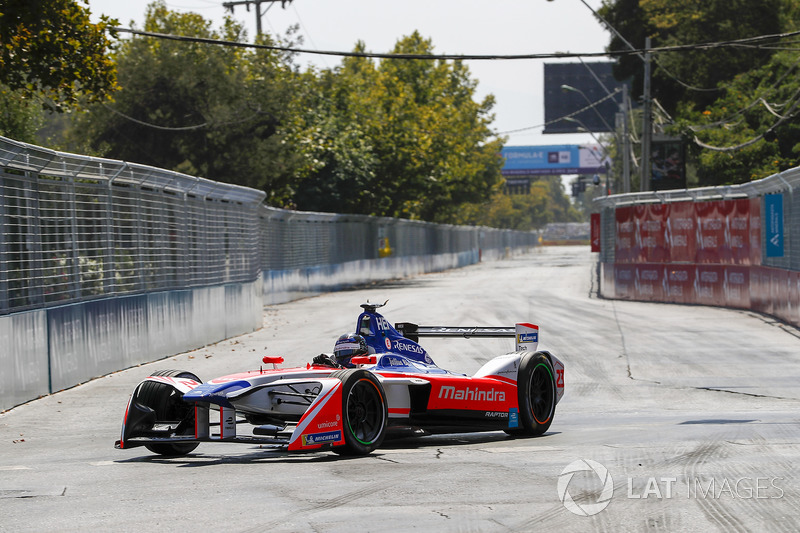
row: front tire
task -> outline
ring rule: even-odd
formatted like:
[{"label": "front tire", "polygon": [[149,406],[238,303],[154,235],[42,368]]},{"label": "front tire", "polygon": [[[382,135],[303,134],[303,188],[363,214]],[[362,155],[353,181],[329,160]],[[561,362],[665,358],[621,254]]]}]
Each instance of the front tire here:
[{"label": "front tire", "polygon": [[388,408],[385,392],[380,382],[374,374],[362,369],[348,369],[335,372],[330,376],[340,379],[342,383],[342,399],[343,429],[345,445],[336,447],[332,450],[341,455],[366,455],[370,453],[380,445],[384,439],[388,417]]},{"label": "front tire", "polygon": [[[157,422],[163,422],[178,423],[176,435],[193,435],[194,427],[194,409],[192,405],[183,402],[181,393],[169,385],[162,383],[148,381],[143,383],[137,392],[137,396],[134,401],[150,408],[155,412]],[[197,447],[199,443],[149,443],[144,446],[153,453],[166,456],[181,456],[189,454]],[[177,370],[163,370],[151,374],[151,376],[159,376],[185,378],[203,383],[198,377],[190,372]]]},{"label": "front tire", "polygon": [[542,352],[528,353],[521,359],[518,377],[518,393],[520,422],[522,427],[515,431],[508,432],[515,435],[538,436],[544,434],[549,428],[554,417],[556,402],[556,383],[552,365],[548,357]]}]

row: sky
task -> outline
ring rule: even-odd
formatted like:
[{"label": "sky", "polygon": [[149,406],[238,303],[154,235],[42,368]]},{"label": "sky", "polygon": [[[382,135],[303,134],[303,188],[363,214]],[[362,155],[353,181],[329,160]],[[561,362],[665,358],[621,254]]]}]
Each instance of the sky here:
[{"label": "sky", "polygon": [[[581,53],[602,52],[609,40],[609,34],[594,17],[590,9],[580,0],[407,0],[392,2],[384,0],[294,0],[283,8],[279,2],[262,5],[262,30],[282,36],[291,25],[299,25],[304,42],[302,48],[322,50],[351,51],[360,39],[371,52],[390,52],[398,40],[416,30],[425,38],[431,39],[436,54],[532,54],[563,52]],[[507,134],[507,145],[594,144],[589,134],[542,134],[544,118],[544,62],[572,62],[578,59],[467,61],[473,79],[477,80],[476,99],[481,100],[489,93],[495,97],[493,130],[500,133],[522,129],[526,131]],[[148,0],[88,0],[93,21],[103,14],[119,20],[121,26],[142,29]],[[219,28],[227,12],[222,5],[225,0],[167,0],[166,5],[172,11],[198,13]],[[256,31],[255,6],[234,8],[233,17],[244,24],[248,31],[248,40],[252,41]],[[301,64],[314,64],[324,68],[336,67],[342,60],[331,56],[304,55],[296,60]],[[602,0],[585,0],[594,10],[599,8]]]}]

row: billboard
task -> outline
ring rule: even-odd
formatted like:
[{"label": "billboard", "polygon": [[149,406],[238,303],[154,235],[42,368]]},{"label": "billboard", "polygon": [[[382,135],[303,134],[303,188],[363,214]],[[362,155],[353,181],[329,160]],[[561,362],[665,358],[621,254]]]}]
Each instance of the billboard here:
[{"label": "billboard", "polygon": [[674,138],[655,135],[651,143],[651,187],[652,191],[686,188],[685,164],[685,144],[681,138]]},{"label": "billboard", "polygon": [[572,174],[591,174],[606,173],[605,165],[606,159],[602,150],[599,145],[544,145],[542,146],[507,146],[502,148],[501,154],[505,161],[502,171],[503,176],[526,176]]},{"label": "billboard", "polygon": [[[628,90],[627,85],[616,80],[612,72],[613,62],[552,63],[544,65],[544,91],[545,123],[543,134],[578,133],[586,130],[599,133],[613,132],[616,112],[619,112],[623,97],[623,92]],[[575,121],[559,120],[567,116],[573,117]]]}]

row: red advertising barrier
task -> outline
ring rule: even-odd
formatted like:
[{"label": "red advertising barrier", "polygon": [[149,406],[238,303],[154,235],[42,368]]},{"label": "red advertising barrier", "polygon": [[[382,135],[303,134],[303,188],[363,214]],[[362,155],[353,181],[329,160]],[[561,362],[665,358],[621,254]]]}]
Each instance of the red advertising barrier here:
[{"label": "red advertising barrier", "polygon": [[666,267],[666,276],[667,288],[666,301],[676,303],[692,303],[694,299],[695,266],[687,264],[671,264]]},{"label": "red advertising barrier", "polygon": [[622,299],[708,305],[750,309],[775,316],[800,328],[800,273],[761,266],[761,198],[703,202],[680,202],[668,204],[644,204],[617,208],[615,217],[616,233],[616,263],[603,265],[604,295]]},{"label": "red advertising barrier", "polygon": [[635,276],[636,266],[634,265],[616,264],[618,265],[614,265],[614,293],[617,298],[628,299],[638,299],[635,289]]},{"label": "red advertising barrier", "polygon": [[696,254],[696,233],[695,208],[693,202],[679,202],[670,205],[670,211],[667,220],[667,229],[669,237],[670,261],[680,263],[691,263],[695,262]]},{"label": "red advertising barrier", "polygon": [[600,213],[592,213],[590,220],[590,231],[591,252],[601,252],[601,217]]},{"label": "red advertising barrier", "polygon": [[750,200],[749,234],[750,238],[750,265],[761,265],[761,202],[760,198],[754,198]]},{"label": "red advertising barrier", "polygon": [[695,203],[697,233],[696,238],[697,247],[696,262],[703,264],[725,264],[730,262],[729,249],[725,234],[726,220],[727,202],[717,201],[708,201]]},{"label": "red advertising barrier", "polygon": [[758,198],[700,202],[679,202],[668,204],[643,204],[618,208],[615,215],[616,231],[616,263],[683,263],[751,265],[760,264],[760,202]]},{"label": "red advertising barrier", "polygon": [[723,288],[724,300],[721,305],[739,308],[751,308],[750,285],[750,267],[746,266],[727,266],[724,271]]},{"label": "red advertising barrier", "polygon": [[634,253],[633,248],[636,240],[635,233],[635,228],[633,220],[633,206],[626,206],[615,209],[615,252],[616,262],[621,263],[625,263],[636,262],[637,258]]},{"label": "red advertising barrier", "polygon": [[668,293],[667,278],[667,270],[663,264],[651,264],[649,265],[640,265],[638,269],[638,281],[640,292],[647,294],[649,300],[654,301],[665,301]]},{"label": "red advertising barrier", "polygon": [[[750,268],[745,266],[725,265],[673,264],[669,265],[651,263],[635,265],[615,264],[613,277],[615,297],[624,299],[746,308],[751,308],[750,289]],[[769,287],[772,281],[768,280],[766,284]]]},{"label": "red advertising barrier", "polygon": [[667,222],[671,206],[667,204],[644,204],[641,209],[635,209],[636,224],[640,255],[646,263],[660,262],[670,262],[670,255],[666,231]]}]

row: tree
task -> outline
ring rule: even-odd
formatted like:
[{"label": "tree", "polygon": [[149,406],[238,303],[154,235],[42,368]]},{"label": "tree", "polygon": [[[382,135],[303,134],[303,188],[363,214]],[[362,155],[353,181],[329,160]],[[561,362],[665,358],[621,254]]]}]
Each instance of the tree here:
[{"label": "tree", "polygon": [[[345,58],[339,68],[317,72],[312,69],[305,73],[298,84],[301,92],[293,102],[290,142],[301,155],[302,162],[293,186],[295,204],[299,209],[315,211],[376,215],[384,213],[383,193],[377,178],[377,159],[374,147],[375,115],[372,111],[376,102],[377,73],[371,61],[365,58],[351,57]],[[364,51],[363,43],[357,43],[355,51]]]},{"label": "tree", "polygon": [[739,146],[736,150],[697,147],[694,152],[698,162],[698,177],[700,185],[736,184],[762,178],[800,165],[800,126],[790,119],[800,111],[800,62],[793,52],[778,52],[766,65],[740,75],[730,83],[723,97],[701,111],[695,110],[682,112],[680,126],[704,145],[723,148]]},{"label": "tree", "polygon": [[[782,0],[708,0],[701,2],[693,0],[618,0],[602,7],[598,12],[637,48],[644,48],[644,37],[650,36],[655,47],[725,41],[762,35],[780,33]],[[720,85],[732,80],[736,75],[762,65],[770,57],[771,51],[742,48],[721,48],[712,50],[692,50],[658,54],[653,71],[652,94],[669,113],[674,113],[679,102],[690,101],[701,107],[715,100],[720,94]],[[637,56],[630,56],[620,60],[614,75],[619,79],[634,78],[633,94],[642,95],[643,79],[643,61]],[[606,49],[615,51],[629,49],[615,33]]]},{"label": "tree", "polygon": [[[378,171],[390,189],[391,199],[389,215],[445,222],[454,219],[461,204],[488,197],[501,181],[502,159],[499,155],[502,141],[493,138],[489,127],[494,99],[490,96],[479,103],[473,100],[477,83],[471,79],[468,68],[459,61],[450,63],[443,61],[386,59],[379,66],[381,84],[385,93],[379,113],[383,117],[381,143],[378,147],[380,166]],[[398,41],[392,53],[398,54],[433,54],[432,42],[415,33]]]},{"label": "tree", "polygon": [[[461,205],[488,198],[499,184],[502,160],[499,156],[501,141],[493,139],[489,126],[494,98],[488,97],[479,103],[474,101],[476,83],[463,63],[417,59],[385,59],[378,63],[365,58],[346,58],[340,67],[320,73],[317,83],[304,83],[303,88],[314,87],[300,102],[301,112],[294,131],[295,145],[303,151],[306,165],[295,195],[299,209],[329,210],[447,222],[456,220]],[[432,43],[416,33],[399,40],[392,53],[432,55]],[[363,43],[358,43],[355,51],[364,52]]]},{"label": "tree", "polygon": [[78,105],[80,101],[93,102],[102,101],[117,89],[115,66],[109,55],[112,46],[106,34],[118,21],[102,16],[99,24],[89,22],[89,11],[74,0],[3,0],[0,10],[0,85],[24,99],[38,98],[46,108],[59,111]]},{"label": "tree", "polygon": [[[697,174],[689,177],[703,185],[739,183],[762,177],[797,164],[797,132],[790,119],[796,111],[797,74],[790,72],[791,55],[768,47],[719,47],[711,49],[694,49],[657,54],[653,63],[652,94],[674,121],[663,126],[664,133],[683,136],[691,142],[687,165]],[[703,2],[688,0],[617,0],[606,3],[598,12],[634,46],[643,47],[645,35],[653,37],[653,46],[685,45],[724,41],[794,31],[800,10],[797,3],[780,0],[710,0]],[[620,59],[614,72],[618,79],[634,78],[633,94],[641,94],[643,68],[640,57],[631,56]],[[608,50],[623,50],[628,48],[617,35],[612,35]],[[758,138],[767,132],[779,140],[771,143]]]},{"label": "tree", "polygon": [[563,189],[560,176],[542,176],[532,183],[528,194],[510,195],[498,190],[484,202],[464,205],[455,223],[479,225],[498,228],[526,231],[543,228],[549,222],[579,222],[586,218],[570,202]]},{"label": "tree", "polygon": [[11,138],[22,142],[37,143],[37,132],[44,122],[43,111],[38,104],[24,97],[20,90],[12,91],[5,87],[0,86],[0,136]]},{"label": "tree", "polygon": [[[240,48],[135,37],[122,43],[116,55],[121,89],[112,104],[95,106],[78,121],[71,139],[88,139],[90,151],[109,157],[170,169],[221,181],[267,190],[271,204],[283,205],[290,199],[288,184],[293,174],[291,152],[282,142],[278,131],[285,117],[284,107],[291,90],[291,73],[287,57],[268,50],[249,52]],[[171,12],[161,0],[148,5],[144,30],[187,36],[242,41],[245,35],[241,25],[227,18],[220,31],[213,30],[209,21],[196,14]],[[267,44],[273,42],[265,35],[260,42]]]}]

